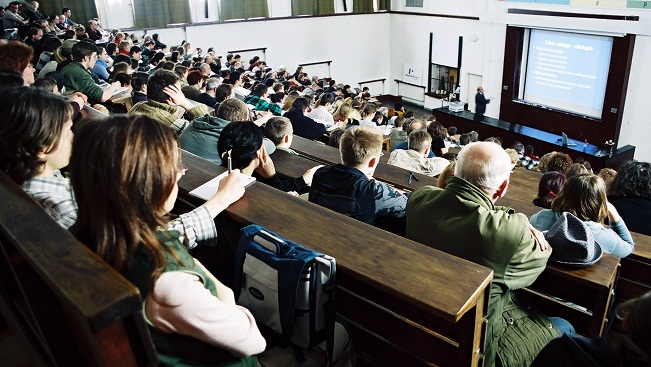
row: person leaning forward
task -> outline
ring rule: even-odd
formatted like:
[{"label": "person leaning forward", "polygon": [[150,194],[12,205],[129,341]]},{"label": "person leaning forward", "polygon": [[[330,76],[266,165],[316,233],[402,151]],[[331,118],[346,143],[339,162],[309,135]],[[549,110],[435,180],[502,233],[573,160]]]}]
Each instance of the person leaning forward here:
[{"label": "person leaning forward", "polygon": [[532,284],[545,268],[551,251],[541,232],[530,226],[524,214],[515,213],[509,208],[496,206],[495,201],[507,193],[511,164],[510,158],[498,145],[488,142],[478,142],[464,147],[459,154],[454,174],[445,189],[428,186],[415,190],[408,200],[406,237],[432,247],[490,268],[495,272],[491,287],[488,311],[488,322],[485,351],[485,366],[529,366],[539,351],[551,340],[560,335],[558,328],[550,320],[517,296],[514,291]]}]

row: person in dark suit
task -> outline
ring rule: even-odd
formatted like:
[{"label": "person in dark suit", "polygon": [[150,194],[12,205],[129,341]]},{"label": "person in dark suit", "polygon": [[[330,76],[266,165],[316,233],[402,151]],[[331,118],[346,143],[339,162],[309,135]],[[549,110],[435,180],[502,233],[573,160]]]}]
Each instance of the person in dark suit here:
[{"label": "person in dark suit", "polygon": [[477,92],[475,96],[475,105],[476,103],[474,118],[475,121],[483,121],[485,110],[486,112],[486,104],[490,103],[490,99],[486,99],[484,95],[484,91],[482,86],[477,87]]}]

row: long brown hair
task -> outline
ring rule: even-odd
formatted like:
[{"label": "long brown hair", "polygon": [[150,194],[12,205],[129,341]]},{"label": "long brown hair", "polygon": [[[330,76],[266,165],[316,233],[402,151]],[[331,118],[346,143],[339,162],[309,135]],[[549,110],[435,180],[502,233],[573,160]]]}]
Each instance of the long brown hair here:
[{"label": "long brown hair", "polygon": [[178,145],[173,130],[147,116],[137,115],[116,115],[86,122],[79,129],[74,143],[71,162],[72,182],[79,209],[77,222],[71,228],[71,232],[120,272],[125,272],[128,261],[138,247],[143,246],[152,255],[154,267],[151,279],[152,283],[157,279],[165,265],[164,251],[170,251],[157,239],[156,229],[168,221],[165,205],[173,190],[180,164]]},{"label": "long brown hair", "polygon": [[580,219],[586,221],[603,222],[608,215],[606,193],[604,181],[598,176],[593,174],[582,174],[570,178],[566,182],[561,191],[553,201],[551,206],[554,211],[559,213],[568,212],[573,214]]}]

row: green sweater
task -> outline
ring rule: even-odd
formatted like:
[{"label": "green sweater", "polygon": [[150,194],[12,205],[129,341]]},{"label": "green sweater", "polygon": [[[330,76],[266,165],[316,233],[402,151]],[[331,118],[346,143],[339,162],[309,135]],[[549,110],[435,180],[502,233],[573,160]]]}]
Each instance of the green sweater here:
[{"label": "green sweater", "polygon": [[[166,333],[149,324],[152,339],[158,355],[160,366],[167,366],[188,367],[193,366],[250,367],[257,366],[257,358],[252,356],[248,357],[236,358],[226,351],[189,336],[173,333]],[[217,294],[215,284],[202,268],[196,265],[188,250],[183,246],[179,238],[181,232],[160,230],[156,233],[163,245],[172,250],[174,255],[166,252],[166,265],[163,272],[180,271],[196,274],[202,281],[205,286],[216,298]],[[124,274],[139,290],[144,301],[150,292],[150,279],[153,268],[153,261],[149,252],[142,245],[136,250]]]},{"label": "green sweater", "polygon": [[79,62],[73,61],[62,69],[63,83],[67,92],[79,91],[87,96],[90,104],[93,104],[102,102],[103,90],[95,82],[91,76],[89,71]]},{"label": "green sweater", "polygon": [[129,114],[138,113],[147,115],[174,129],[179,134],[184,130],[191,120],[200,116],[207,114],[207,110],[204,105],[200,104],[186,111],[186,114],[190,121],[187,120],[182,117],[178,118],[176,114],[178,107],[148,99],[147,101],[136,104],[128,111]]},{"label": "green sweater", "polygon": [[527,217],[523,214],[516,214],[509,208],[495,206],[484,192],[469,182],[453,176],[445,189],[427,186],[414,191],[407,202],[407,221],[406,236],[421,243],[490,268],[494,271],[494,278],[491,286],[488,313],[488,323],[485,353],[485,366],[495,366],[496,355],[501,359],[504,366],[528,366],[546,343],[560,334],[554,327],[550,328],[551,322],[534,309],[529,307],[516,297],[514,290],[531,285],[545,268],[552,249],[541,251],[531,232]]}]

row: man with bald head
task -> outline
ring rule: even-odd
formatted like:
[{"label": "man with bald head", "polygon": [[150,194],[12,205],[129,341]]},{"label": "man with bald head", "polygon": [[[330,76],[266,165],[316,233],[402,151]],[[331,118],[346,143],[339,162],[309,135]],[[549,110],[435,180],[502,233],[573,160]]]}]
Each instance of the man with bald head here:
[{"label": "man with bald head", "polygon": [[465,146],[459,153],[454,173],[445,189],[428,186],[415,190],[407,202],[407,222],[406,237],[443,251],[490,268],[495,272],[490,292],[485,352],[485,366],[529,366],[539,351],[552,339],[560,335],[557,325],[564,327],[562,319],[550,320],[528,305],[525,299],[517,297],[514,290],[530,286],[545,268],[551,251],[541,233],[531,227],[526,216],[509,208],[496,206],[495,202],[507,193],[511,168],[511,161],[507,153],[498,145],[490,142],[477,142]]}]

